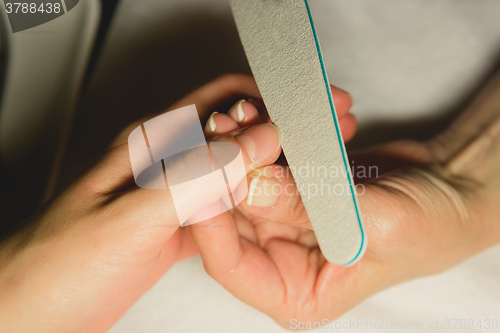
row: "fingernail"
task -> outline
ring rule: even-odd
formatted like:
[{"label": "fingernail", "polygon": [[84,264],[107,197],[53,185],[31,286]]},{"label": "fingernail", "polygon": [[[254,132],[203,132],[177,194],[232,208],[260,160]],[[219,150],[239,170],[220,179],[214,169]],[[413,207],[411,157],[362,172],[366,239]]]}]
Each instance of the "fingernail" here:
[{"label": "fingernail", "polygon": [[247,205],[255,207],[260,207],[267,208],[272,207],[276,205],[279,199],[281,192],[281,183],[274,178],[269,178],[258,176],[253,178],[251,182],[249,187],[249,191],[247,199]]},{"label": "fingernail", "polygon": [[244,102],[247,102],[243,99],[239,101],[237,105],[238,119],[240,122],[244,120],[245,120],[246,116],[245,114],[242,106]]},{"label": "fingernail", "polygon": [[250,128],[236,136],[235,139],[242,147],[253,162],[258,162],[263,161],[275,153],[279,148],[281,144],[281,132],[278,127],[272,124],[262,124]]},{"label": "fingernail", "polygon": [[213,112],[210,117],[209,120],[209,126],[211,131],[214,132],[215,132],[215,131],[217,127],[215,120],[215,115],[219,113],[217,112]]}]

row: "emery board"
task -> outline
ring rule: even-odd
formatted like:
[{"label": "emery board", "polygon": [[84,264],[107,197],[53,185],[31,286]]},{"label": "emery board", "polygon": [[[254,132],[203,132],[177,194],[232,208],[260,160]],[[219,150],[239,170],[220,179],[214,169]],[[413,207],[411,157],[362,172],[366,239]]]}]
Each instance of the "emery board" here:
[{"label": "emery board", "polygon": [[251,68],[271,119],[282,131],[282,147],[316,235],[322,253],[329,262],[345,266],[354,264],[362,257],[367,243],[349,163],[340,131],[329,84],[309,6],[306,0],[230,0],[237,27]]}]

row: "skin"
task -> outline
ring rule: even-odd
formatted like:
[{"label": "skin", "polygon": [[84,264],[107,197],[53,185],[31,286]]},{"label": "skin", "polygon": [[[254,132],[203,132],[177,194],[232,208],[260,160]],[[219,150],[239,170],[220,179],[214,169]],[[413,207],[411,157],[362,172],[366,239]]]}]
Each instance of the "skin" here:
[{"label": "skin", "polygon": [[[0,332],[104,332],[176,262],[200,253],[208,273],[238,298],[269,315],[285,327],[290,319],[309,320],[326,317],[333,319],[375,292],[408,279],[441,271],[499,241],[498,213],[499,183],[497,172],[500,161],[499,125],[490,121],[488,127],[481,126],[446,158],[439,151],[449,152],[447,141],[457,146],[457,137],[447,133],[439,140],[423,144],[404,142],[379,147],[355,157],[359,161],[370,164],[376,163],[384,173],[381,177],[367,182],[365,194],[359,197],[369,237],[367,254],[356,266],[344,268],[327,263],[318,249],[299,196],[282,194],[273,207],[248,206],[245,202],[239,208],[186,228],[180,228],[169,192],[140,189],[134,184],[127,147],[127,135],[146,119],[142,119],[123,131],[94,167],[29,219],[23,226],[6,237],[0,247]],[[280,152],[280,131],[269,122],[253,78],[232,74],[219,79],[197,90],[167,110],[196,103],[202,121],[207,121],[211,113],[242,98],[254,100],[243,104],[245,117],[241,118],[236,103],[226,114],[215,114],[216,129],[212,130],[208,120],[205,133],[209,140],[230,142],[241,145],[249,178],[261,173],[272,178]],[[332,88],[344,139],[348,140],[355,134],[355,118],[347,113],[353,102],[347,93],[337,88]],[[281,177],[278,182],[294,185],[292,177]],[[246,142],[253,138],[255,150],[249,151]],[[171,227],[156,227],[167,222]]]},{"label": "skin", "polygon": [[[169,191],[144,190],[135,186],[129,158],[127,141],[129,133],[147,119],[143,119],[131,125],[112,143],[98,163],[79,179],[35,214],[19,228],[2,239],[0,247],[0,332],[105,332],[126,312],[128,308],[164,274],[175,263],[198,253],[188,228],[180,228]],[[250,103],[245,103],[246,117],[241,121],[232,119],[238,106],[231,107],[225,119],[238,125],[230,124],[236,132],[227,127],[223,132],[206,133],[209,139],[239,144],[244,155],[247,171],[275,162],[281,152],[279,130],[271,124],[263,124],[243,133],[240,127],[259,122],[257,108]],[[252,77],[232,74],[221,78],[195,91],[168,109],[172,110],[195,103],[203,123],[214,110],[223,110],[223,105],[230,105],[242,98],[260,100],[260,94]],[[258,159],[252,161],[240,141],[246,144],[253,134]],[[346,107],[342,112],[345,129],[354,134],[355,124]],[[334,96],[341,101],[349,98],[348,94],[338,89],[333,89]],[[197,164],[189,153],[183,162]]]},{"label": "skin", "polygon": [[[207,273],[241,300],[274,318],[280,325],[290,328],[290,319],[307,322],[336,318],[374,293],[407,280],[444,271],[471,256],[500,242],[499,202],[500,197],[500,76],[461,117],[446,131],[431,141],[422,143],[410,141],[393,142],[351,156],[359,165],[378,166],[379,178],[358,180],[364,182],[365,190],[359,198],[368,237],[368,247],[365,255],[358,264],[350,267],[340,267],[326,262],[318,248],[311,226],[290,174],[279,172],[280,167],[273,165],[255,170],[249,175],[263,177],[288,189],[275,197],[270,191],[259,194],[267,197],[264,202],[277,202],[270,207],[257,207],[242,203],[239,211],[232,214],[224,214],[192,228],[192,234],[201,254]],[[217,225],[221,228],[206,228]]]}]

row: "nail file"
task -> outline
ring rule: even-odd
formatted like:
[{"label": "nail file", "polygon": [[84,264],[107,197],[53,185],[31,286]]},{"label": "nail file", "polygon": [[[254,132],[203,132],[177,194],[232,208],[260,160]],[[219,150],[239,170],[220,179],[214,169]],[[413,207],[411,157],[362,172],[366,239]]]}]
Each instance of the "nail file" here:
[{"label": "nail file", "polygon": [[309,6],[306,0],[230,0],[237,27],[251,68],[272,121],[281,129],[283,136],[282,147],[292,173],[297,185],[323,255],[331,263],[346,266],[356,263],[363,255],[367,242],[350,168],[332,98],[328,80]]}]

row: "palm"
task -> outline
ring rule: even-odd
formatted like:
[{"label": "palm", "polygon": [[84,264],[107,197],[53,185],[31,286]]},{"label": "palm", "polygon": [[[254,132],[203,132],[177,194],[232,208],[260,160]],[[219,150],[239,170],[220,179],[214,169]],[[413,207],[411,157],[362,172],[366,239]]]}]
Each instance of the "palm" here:
[{"label": "palm", "polygon": [[291,226],[247,214],[237,209],[232,215],[239,232],[241,245],[247,255],[241,265],[249,272],[248,279],[256,279],[263,289],[240,290],[247,302],[248,292],[257,294],[254,306],[262,306],[274,308],[284,318],[290,317],[295,313],[316,312],[316,306],[323,301],[316,295],[322,295],[316,287],[323,280],[327,279],[327,275],[321,274],[325,267],[331,266],[326,262],[319,249],[313,231],[301,227]]}]

